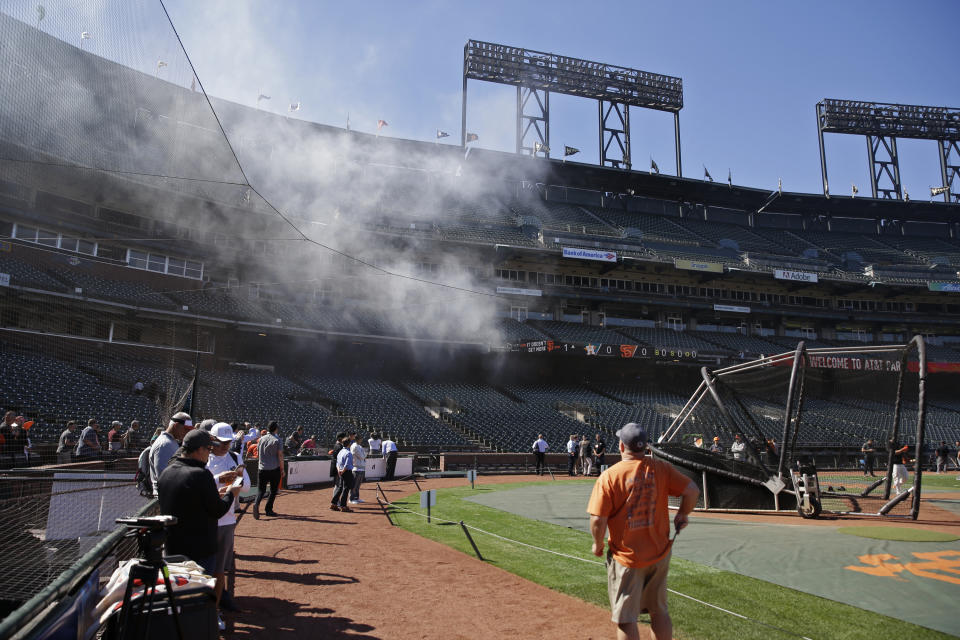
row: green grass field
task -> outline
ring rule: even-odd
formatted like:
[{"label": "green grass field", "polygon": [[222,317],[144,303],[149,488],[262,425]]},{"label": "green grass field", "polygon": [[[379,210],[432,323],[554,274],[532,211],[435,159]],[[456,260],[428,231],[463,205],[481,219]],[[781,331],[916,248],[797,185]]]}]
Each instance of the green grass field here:
[{"label": "green grass field", "polygon": [[960,480],[957,479],[960,474],[956,469],[952,469],[947,473],[938,475],[931,472],[924,472],[922,476],[922,493],[929,490],[940,491],[960,491]]},{"label": "green grass field", "polygon": [[[749,617],[758,622],[744,620],[671,593],[669,601],[677,638],[705,640],[735,640],[808,637],[814,640],[851,639],[875,640],[879,638],[900,637],[915,639],[954,638],[946,634],[752,578],[673,557],[669,585],[670,589]],[[517,575],[555,590],[604,607],[608,607],[605,570],[590,552],[591,537],[584,532],[511,514],[461,499],[482,492],[505,490],[529,484],[522,483],[479,487],[476,491],[467,487],[438,490],[437,506],[432,509],[433,523],[429,525],[424,517],[392,508],[391,517],[399,526],[472,555],[473,551],[457,521],[517,541],[572,556],[567,558],[509,542],[475,531],[471,533],[485,560]],[[397,506],[420,513],[418,494],[396,502]],[[454,523],[441,523],[440,518]]]}]

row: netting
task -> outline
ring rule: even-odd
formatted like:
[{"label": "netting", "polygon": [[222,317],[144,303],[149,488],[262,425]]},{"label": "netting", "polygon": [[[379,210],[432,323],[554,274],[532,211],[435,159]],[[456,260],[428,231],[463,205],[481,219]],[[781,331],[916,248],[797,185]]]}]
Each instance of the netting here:
[{"label": "netting", "polygon": [[[906,371],[901,372],[902,349],[883,347],[852,350],[809,351],[796,371],[789,355],[705,373],[705,380],[657,447],[662,456],[686,468],[702,485],[706,473],[712,477],[705,491],[706,506],[717,508],[793,508],[797,504],[790,490],[773,499],[778,477],[792,491],[791,473],[805,464],[817,467],[823,510],[908,515],[914,503],[912,494],[888,506],[899,494],[908,494],[913,488],[913,470],[919,437],[920,385],[917,349],[907,349]],[[906,460],[909,464],[899,468],[893,463]]]},{"label": "netting", "polygon": [[[5,579],[0,582],[0,600],[1,618],[38,593],[79,560],[116,528],[115,519],[135,515],[147,505],[149,500],[141,496],[132,480],[132,472],[100,472],[91,473],[18,471],[0,475],[0,510],[3,514],[4,525],[0,532],[0,565]],[[118,561],[134,557],[137,550],[136,539],[125,539],[106,556],[96,560],[104,568],[103,577],[107,579]]]},{"label": "netting", "polygon": [[[4,426],[0,469],[69,464],[82,461],[136,457],[159,427],[165,427],[169,416],[183,405],[193,380],[198,351],[206,351],[206,336],[190,321],[135,318],[122,308],[94,307],[80,295],[76,300],[26,295],[0,288],[0,402],[11,425]],[[97,442],[95,447],[78,447],[88,426],[94,430],[85,439]]]}]

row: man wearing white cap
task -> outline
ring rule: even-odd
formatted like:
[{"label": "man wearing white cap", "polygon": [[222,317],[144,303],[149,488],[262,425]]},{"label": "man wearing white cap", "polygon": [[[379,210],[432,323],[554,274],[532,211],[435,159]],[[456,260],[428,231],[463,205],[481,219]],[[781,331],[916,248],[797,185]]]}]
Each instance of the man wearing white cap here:
[{"label": "man wearing white cap", "polygon": [[[206,466],[217,481],[218,489],[222,491],[238,478],[238,471],[242,474],[242,492],[250,489],[251,481],[240,456],[230,451],[230,445],[233,440],[234,433],[231,425],[224,422],[218,422],[211,427],[210,432],[213,442],[213,449]],[[234,546],[234,532],[236,524],[236,510],[237,504],[235,499],[233,506],[218,521],[217,545],[215,565],[212,576],[216,579],[215,596],[222,609],[229,610],[236,608],[221,602],[225,584],[225,575],[232,559]]]},{"label": "man wearing white cap", "polygon": [[612,621],[618,625],[617,640],[639,638],[638,615],[644,612],[649,612],[653,636],[658,640],[668,640],[672,637],[672,622],[668,612],[666,582],[672,546],[669,536],[668,496],[682,496],[680,507],[674,519],[675,530],[679,533],[688,523],[688,515],[697,503],[699,491],[695,483],[667,462],[647,456],[647,433],[636,423],[627,423],[617,433],[622,460],[602,473],[593,488],[587,509],[589,514],[594,556],[604,556],[604,535],[609,527],[609,549],[606,556],[608,592],[612,613]]},{"label": "man wearing white cap", "polygon": [[177,452],[184,437],[193,427],[191,417],[186,412],[178,412],[170,419],[167,430],[160,434],[150,447],[149,461],[150,467],[150,476],[153,486],[153,494],[157,495],[159,476],[166,468],[171,460]]}]

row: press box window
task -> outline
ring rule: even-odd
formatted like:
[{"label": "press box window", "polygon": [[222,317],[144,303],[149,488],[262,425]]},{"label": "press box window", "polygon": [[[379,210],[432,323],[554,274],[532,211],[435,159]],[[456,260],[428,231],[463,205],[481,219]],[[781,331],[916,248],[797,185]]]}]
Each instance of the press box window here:
[{"label": "press box window", "polygon": [[147,269],[147,253],[133,250],[128,250],[127,264],[131,267],[141,269]]},{"label": "press box window", "polygon": [[149,270],[162,273],[166,271],[166,256],[154,254],[149,254],[147,268]]}]

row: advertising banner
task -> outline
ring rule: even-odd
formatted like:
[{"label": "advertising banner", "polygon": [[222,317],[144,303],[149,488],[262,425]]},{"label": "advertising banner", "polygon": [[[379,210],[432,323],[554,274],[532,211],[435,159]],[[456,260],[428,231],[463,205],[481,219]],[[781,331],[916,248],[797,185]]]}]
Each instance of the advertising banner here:
[{"label": "advertising banner", "polygon": [[10,274],[6,273],[0,273],[0,286],[6,286],[6,287],[10,286]]},{"label": "advertising banner", "polygon": [[715,311],[728,312],[749,314],[752,311],[749,307],[719,304],[714,304],[713,306]]},{"label": "advertising banner", "polygon": [[929,291],[954,292],[960,292],[960,283],[948,282],[928,282],[927,285]]},{"label": "advertising banner", "polygon": [[562,254],[564,258],[570,258],[608,262],[617,262],[617,257],[616,252],[601,250],[597,250],[563,247]]},{"label": "advertising banner", "polygon": [[818,282],[818,278],[817,274],[813,273],[779,269],[774,270],[774,277],[777,279],[802,282],[816,283]]},{"label": "advertising banner", "polygon": [[498,286],[495,291],[499,294],[506,294],[517,295],[534,296],[539,297],[543,295],[543,291],[539,290],[528,289],[509,287],[504,287]]},{"label": "advertising banner", "polygon": [[685,259],[674,259],[674,264],[677,269],[703,271],[717,273],[723,273],[723,265],[719,263],[708,262],[704,261],[696,261]]}]

